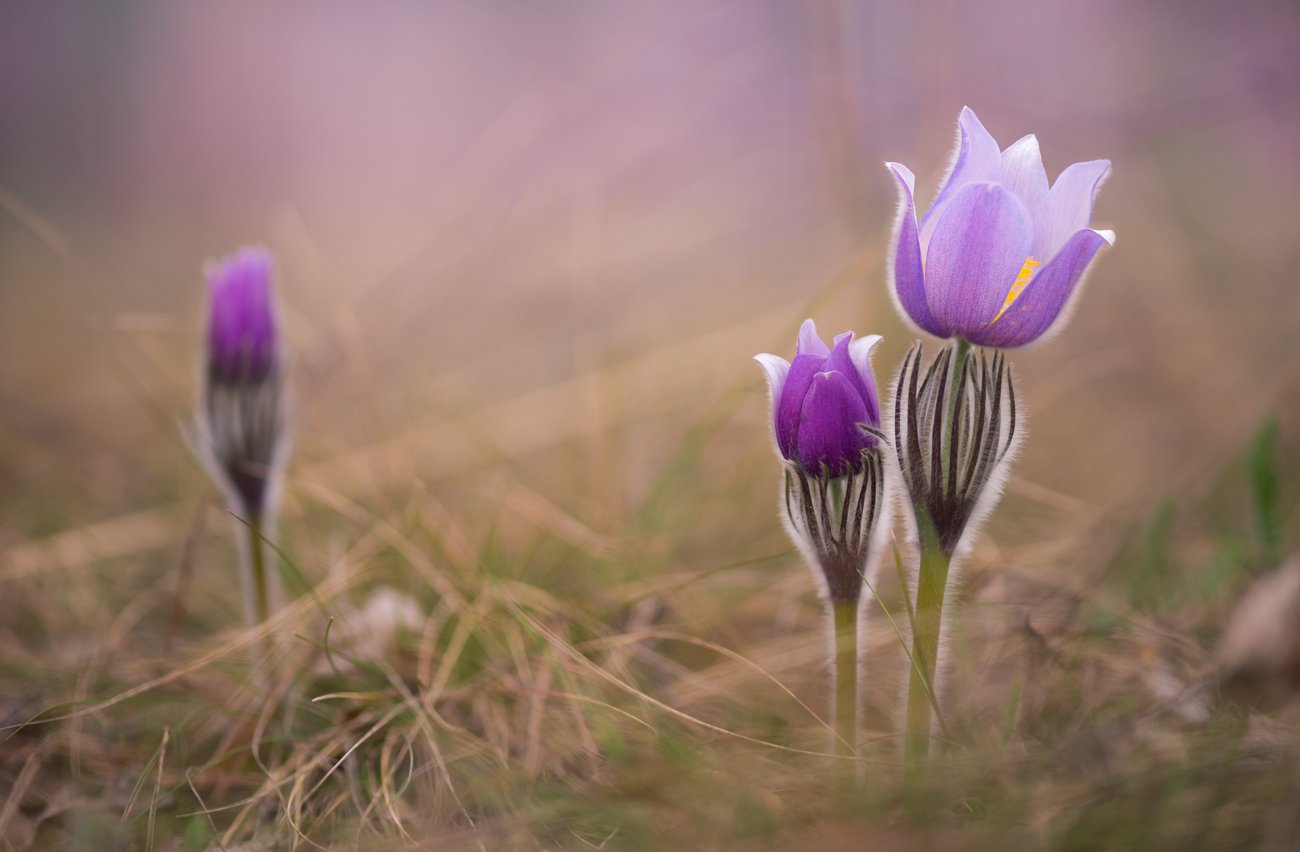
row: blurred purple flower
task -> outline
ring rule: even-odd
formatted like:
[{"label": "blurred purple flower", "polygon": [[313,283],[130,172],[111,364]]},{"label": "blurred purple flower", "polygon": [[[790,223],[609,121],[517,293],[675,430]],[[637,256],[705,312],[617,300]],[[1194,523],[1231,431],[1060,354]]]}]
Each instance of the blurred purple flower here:
[{"label": "blurred purple flower", "polygon": [[235,512],[252,519],[274,510],[274,496],[287,452],[281,347],[275,314],[272,281],[273,258],[264,248],[246,248],[204,267],[210,290],[203,386],[199,401],[195,447]]},{"label": "blurred purple flower", "polygon": [[275,367],[278,360],[278,333],[272,298],[272,258],[264,248],[243,248],[233,255],[211,264],[206,270],[210,288],[210,302],[207,353],[210,380],[222,383],[257,382],[264,380]]},{"label": "blurred purple flower", "polygon": [[852,331],[835,337],[833,350],[822,341],[811,318],[801,326],[796,355],[792,363],[770,353],[754,356],[767,375],[772,401],[774,434],[780,454],[813,475],[820,475],[823,464],[832,477],[863,470],[863,452],[876,445],[878,438],[860,428],[860,423],[877,430],[881,422],[877,391],[871,367],[872,351],[882,338],[875,334],[855,340]]},{"label": "blurred purple flower", "polygon": [[1093,256],[1103,244],[1114,244],[1115,233],[1089,228],[1095,194],[1110,171],[1108,159],[1076,163],[1064,170],[1049,190],[1037,140],[1031,133],[1003,151],[968,107],[959,116],[959,136],[952,166],[930,210],[918,221],[914,200],[914,174],[899,163],[886,163],[898,182],[900,205],[890,256],[891,292],[901,313],[921,329],[942,338],[959,337],[977,345],[1004,348],[1022,346],[1062,327],[1068,307]]}]

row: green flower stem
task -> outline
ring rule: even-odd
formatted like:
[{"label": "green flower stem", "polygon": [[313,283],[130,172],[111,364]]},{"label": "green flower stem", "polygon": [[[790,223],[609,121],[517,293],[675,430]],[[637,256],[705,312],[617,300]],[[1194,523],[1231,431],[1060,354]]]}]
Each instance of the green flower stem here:
[{"label": "green flower stem", "polygon": [[921,553],[913,620],[913,666],[909,679],[905,744],[905,756],[909,766],[917,767],[927,759],[929,746],[942,612],[951,558],[940,547],[933,523],[924,511],[917,508],[917,520]]},{"label": "green flower stem", "polygon": [[835,749],[838,754],[855,755],[857,738],[856,728],[858,703],[857,662],[857,635],[858,607],[856,602],[844,601],[832,601],[834,656],[834,707]]},{"label": "green flower stem", "polygon": [[250,516],[247,526],[249,553],[254,585],[254,610],[246,615],[253,626],[264,625],[270,616],[270,598],[269,579],[266,566],[263,522],[260,512]]}]

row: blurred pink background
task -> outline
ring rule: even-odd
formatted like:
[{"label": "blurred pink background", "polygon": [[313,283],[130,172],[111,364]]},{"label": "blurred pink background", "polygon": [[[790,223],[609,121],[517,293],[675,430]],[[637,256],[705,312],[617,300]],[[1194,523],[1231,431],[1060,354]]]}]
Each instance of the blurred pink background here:
[{"label": "blurred pink background", "polygon": [[[1118,232],[1118,245],[1098,262],[1072,327],[1054,343],[1014,357],[1029,390],[1031,440],[1018,474],[1027,482],[1107,507],[1193,482],[1237,451],[1269,409],[1295,410],[1300,322],[1300,8],[1292,3],[994,1],[982,3],[587,2],[341,3],[6,3],[0,7],[0,483],[0,536],[25,538],[181,497],[197,482],[176,433],[192,399],[204,259],[256,241],[277,251],[300,401],[300,458],[322,457],[641,355],[734,326],[679,359],[684,375],[708,365],[663,431],[679,436],[732,381],[753,381],[752,400],[731,428],[745,460],[766,449],[755,351],[787,351],[807,305],[836,281],[812,312],[826,329],[885,333],[878,368],[887,375],[910,341],[885,295],[883,251],[896,203],[882,160],[908,163],[928,200],[946,164],[958,108],[969,103],[1003,144],[1037,132],[1051,178],[1072,161],[1109,156],[1115,165],[1093,220]],[[651,388],[618,388],[632,420]]]}]

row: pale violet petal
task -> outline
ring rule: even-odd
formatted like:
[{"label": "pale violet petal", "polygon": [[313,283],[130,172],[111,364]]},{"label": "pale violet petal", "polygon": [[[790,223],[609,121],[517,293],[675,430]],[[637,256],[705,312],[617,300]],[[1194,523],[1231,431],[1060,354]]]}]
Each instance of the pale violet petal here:
[{"label": "pale violet petal", "polygon": [[1082,288],[1080,284],[1097,251],[1104,245],[1114,244],[1114,233],[1083,229],[1074,234],[1059,253],[1038,270],[1020,296],[994,321],[968,336],[969,341],[978,345],[1006,348],[1022,346],[1054,333],[1066,324],[1070,310]]},{"label": "pale violet petal", "polygon": [[1042,161],[1040,148],[1036,136],[1029,134],[1011,145],[1001,155],[1000,182],[1009,189],[1018,197],[1028,210],[1033,211],[1041,204],[1049,191],[1047,177]]},{"label": "pale violet petal", "polygon": [[1109,174],[1111,165],[1109,160],[1095,160],[1072,164],[1059,175],[1035,215],[1035,253],[1041,260],[1053,257],[1075,233],[1090,226],[1093,207],[1097,193]]},{"label": "pale violet petal", "polygon": [[997,181],[1000,175],[1001,153],[999,145],[970,107],[963,107],[959,116],[956,145],[951,162],[934,200],[929,209],[919,221],[919,238],[923,256],[927,249],[939,214],[961,188],[973,182]]},{"label": "pale violet petal", "polygon": [[929,247],[926,268],[926,295],[931,314],[954,336],[966,337],[992,320],[998,313],[1031,251],[1033,231],[1030,216],[1022,203],[1006,188],[997,184],[979,183],[968,185],[958,193],[940,219]]},{"label": "pale violet petal", "polygon": [[888,290],[900,315],[920,330],[941,337],[948,335],[932,315],[926,302],[922,248],[920,244],[914,201],[914,176],[907,167],[897,163],[885,163],[898,184],[899,205],[890,248],[887,257],[887,272]]}]

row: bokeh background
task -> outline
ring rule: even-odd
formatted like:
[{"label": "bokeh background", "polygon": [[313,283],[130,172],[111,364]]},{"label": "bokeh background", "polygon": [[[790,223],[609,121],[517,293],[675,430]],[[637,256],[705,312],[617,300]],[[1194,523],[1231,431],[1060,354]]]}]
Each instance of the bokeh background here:
[{"label": "bokeh background", "polygon": [[[757,351],[789,349],[776,329],[792,326],[833,279],[841,301],[814,312],[825,327],[885,333],[880,366],[887,372],[911,339],[884,298],[882,251],[896,202],[881,161],[903,160],[918,173],[923,198],[943,174],[958,108],[970,103],[1003,143],[1037,132],[1051,177],[1075,160],[1109,156],[1115,169],[1094,216],[1120,238],[1100,263],[1069,335],[1020,358],[1036,433],[1020,472],[1029,479],[1096,504],[1193,476],[1272,404],[1295,373],[1300,165],[1297,12],[1291,3],[1044,3],[983,4],[727,3],[420,4],[380,12],[352,4],[67,4],[6,4],[0,36],[0,185],[5,190],[0,253],[5,523],[8,532],[49,532],[146,505],[172,476],[163,459],[190,398],[203,292],[201,261],[251,241],[277,250],[302,402],[300,459],[380,440],[410,417],[464,411],[652,351],[681,348],[682,383],[707,399]],[[627,401],[684,406],[647,388],[624,388]],[[594,413],[572,410],[575,430]]]},{"label": "bokeh background", "polygon": [[[296,396],[296,444],[283,527],[310,577],[326,576],[342,535],[322,504],[350,521],[433,493],[471,550],[485,529],[516,545],[516,572],[527,575],[531,542],[543,533],[627,562],[633,578],[670,565],[685,576],[786,545],[772,518],[778,463],[769,455],[764,392],[752,353],[789,353],[800,319],[886,336],[876,363],[886,377],[912,340],[885,294],[883,258],[896,203],[883,160],[908,163],[928,199],[945,169],[960,106],[970,104],[1002,145],[1036,132],[1051,177],[1074,161],[1108,156],[1114,166],[1093,218],[1119,238],[1098,260],[1070,328],[1052,342],[1012,355],[1029,406],[1029,440],[973,570],[998,578],[1002,566],[1079,587],[1099,580],[1128,591],[1112,560],[1146,530],[1174,540],[1175,566],[1222,563],[1216,530],[1240,524],[1238,468],[1263,422],[1276,419],[1281,470],[1296,469],[1295,425],[1300,414],[1300,7],[1288,2],[675,2],[240,3],[0,3],[0,583],[0,646],[32,665],[78,666],[136,588],[168,590],[206,486],[180,435],[194,398],[206,259],[255,242],[275,251]],[[700,589],[681,622],[696,633],[741,646],[775,630],[817,631],[811,582],[789,554],[756,573],[755,588],[780,581],[781,599],[732,611],[732,600]],[[222,529],[213,521],[189,607],[224,593]],[[168,623],[166,604],[127,631],[147,649]],[[703,507],[690,518],[645,525],[647,504],[659,518],[687,493]],[[1240,582],[1211,586],[1209,609],[1222,610]],[[25,710],[58,697],[25,681]]]}]

